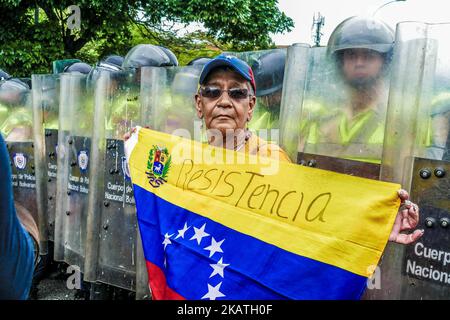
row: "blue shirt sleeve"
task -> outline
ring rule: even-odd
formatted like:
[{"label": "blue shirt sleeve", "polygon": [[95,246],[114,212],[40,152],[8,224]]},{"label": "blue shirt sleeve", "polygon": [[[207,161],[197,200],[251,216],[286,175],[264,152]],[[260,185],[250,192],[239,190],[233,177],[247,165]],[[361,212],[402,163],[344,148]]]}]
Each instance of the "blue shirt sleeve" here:
[{"label": "blue shirt sleeve", "polygon": [[27,299],[31,285],[34,268],[34,247],[32,238],[22,226],[16,214],[14,205],[12,183],[10,160],[4,139],[0,133],[0,299]]}]

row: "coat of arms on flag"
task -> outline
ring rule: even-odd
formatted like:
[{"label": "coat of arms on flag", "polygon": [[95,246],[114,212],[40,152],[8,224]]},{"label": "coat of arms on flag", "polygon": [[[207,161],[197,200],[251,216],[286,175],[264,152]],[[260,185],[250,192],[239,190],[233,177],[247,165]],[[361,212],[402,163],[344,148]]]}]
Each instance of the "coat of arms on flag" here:
[{"label": "coat of arms on flag", "polygon": [[165,183],[168,176],[169,171],[171,163],[171,156],[170,156],[167,148],[162,148],[158,146],[153,146],[149,151],[147,163],[147,167],[148,171],[146,172],[149,182],[152,187],[156,188]]}]

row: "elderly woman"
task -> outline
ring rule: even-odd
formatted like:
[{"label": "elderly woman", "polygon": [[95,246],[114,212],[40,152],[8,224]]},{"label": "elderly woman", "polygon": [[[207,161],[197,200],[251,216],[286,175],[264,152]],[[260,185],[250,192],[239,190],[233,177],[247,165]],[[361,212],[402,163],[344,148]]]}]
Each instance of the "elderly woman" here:
[{"label": "elderly woman", "polygon": [[[220,55],[204,65],[199,81],[199,90],[195,95],[196,111],[199,118],[203,119],[207,131],[208,143],[212,145],[259,156],[264,156],[283,161],[290,161],[286,153],[277,145],[267,142],[253,134],[247,128],[247,123],[251,120],[256,102],[255,92],[257,90],[252,70],[248,64],[234,56],[226,55]],[[390,235],[389,240],[401,244],[409,244],[414,242],[423,235],[424,230],[416,230],[412,233],[406,234],[400,232],[414,229],[417,225],[419,220],[419,210],[417,205],[408,200],[410,195],[404,190],[399,190],[398,194],[402,202]],[[127,141],[133,131],[123,137]]]}]

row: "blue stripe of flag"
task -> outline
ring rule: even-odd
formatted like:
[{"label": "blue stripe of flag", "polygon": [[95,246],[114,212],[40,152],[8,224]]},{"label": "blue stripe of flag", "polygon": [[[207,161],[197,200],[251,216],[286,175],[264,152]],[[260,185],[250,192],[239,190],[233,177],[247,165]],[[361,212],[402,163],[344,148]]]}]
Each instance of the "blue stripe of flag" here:
[{"label": "blue stripe of flag", "polygon": [[[134,194],[136,201],[139,225],[146,259],[156,265],[164,271],[169,287],[187,299],[200,299],[210,291],[210,286],[218,289],[224,296],[216,299],[241,300],[258,299],[262,300],[271,299],[360,299],[368,279],[337,267],[295,254],[236,231],[209,219],[166,201],[134,184]],[[212,244],[212,237],[218,242],[224,240],[220,247],[223,252],[216,252],[209,258],[210,251],[205,249]],[[195,235],[194,228],[200,229],[206,223],[204,231],[210,235],[202,238],[200,244],[195,240],[189,240]],[[222,257],[223,264],[230,264],[223,269],[223,277],[219,272],[212,276],[214,269],[211,264],[216,265]],[[189,227],[183,237],[176,238],[186,222]],[[164,243],[166,233],[170,237],[165,246]]]}]

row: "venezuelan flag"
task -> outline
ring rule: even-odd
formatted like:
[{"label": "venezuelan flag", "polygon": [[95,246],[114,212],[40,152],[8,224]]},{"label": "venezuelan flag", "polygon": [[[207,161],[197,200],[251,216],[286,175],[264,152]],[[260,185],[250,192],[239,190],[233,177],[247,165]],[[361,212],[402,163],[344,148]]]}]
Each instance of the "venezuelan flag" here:
[{"label": "venezuelan flag", "polygon": [[137,209],[138,220],[153,299],[240,299],[359,299],[365,288],[367,279],[377,264],[386,245],[400,202],[397,196],[399,185],[359,178],[267,159],[261,159],[241,153],[216,148],[186,139],[142,128],[126,144]]}]

